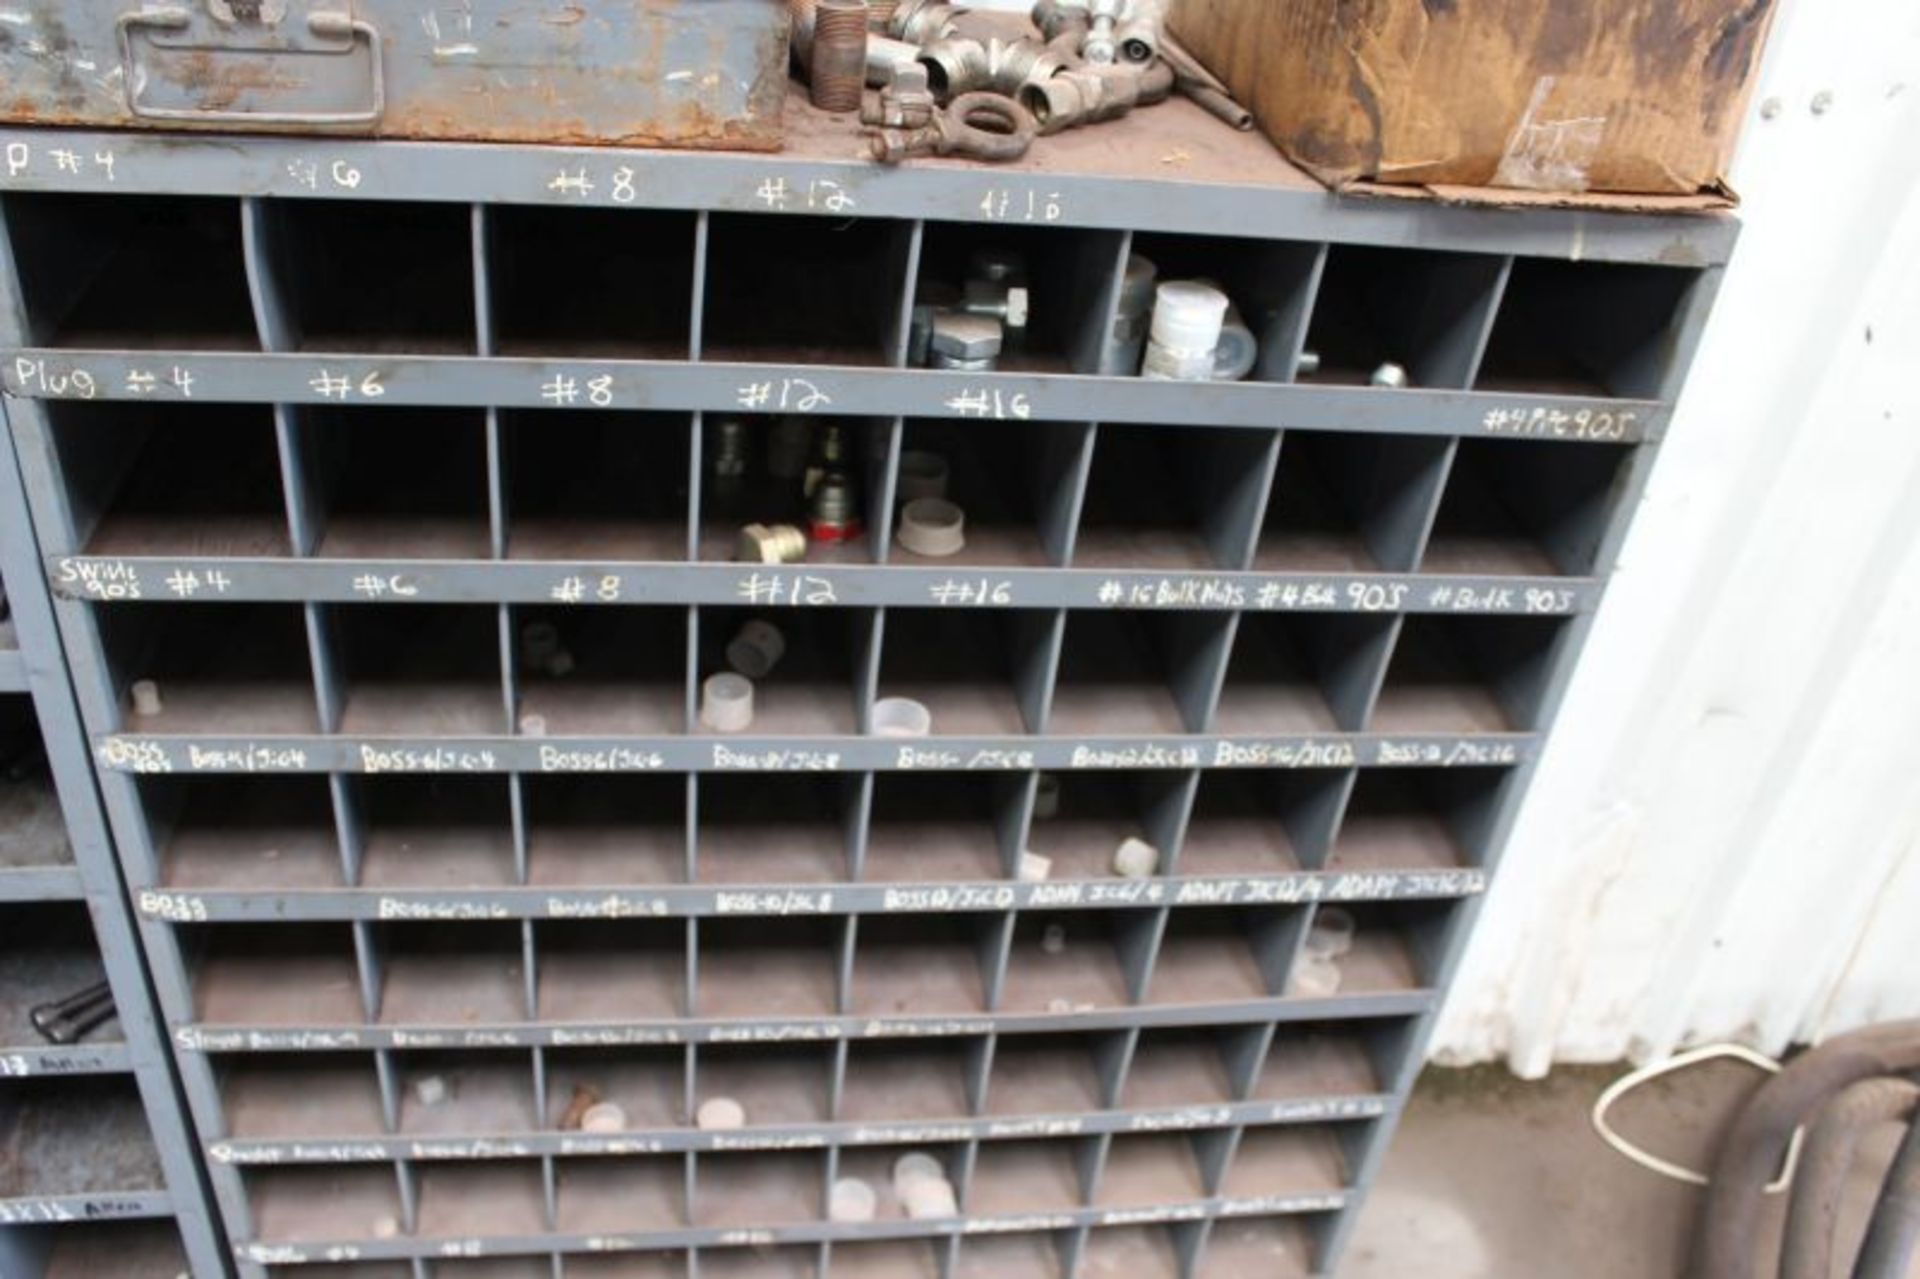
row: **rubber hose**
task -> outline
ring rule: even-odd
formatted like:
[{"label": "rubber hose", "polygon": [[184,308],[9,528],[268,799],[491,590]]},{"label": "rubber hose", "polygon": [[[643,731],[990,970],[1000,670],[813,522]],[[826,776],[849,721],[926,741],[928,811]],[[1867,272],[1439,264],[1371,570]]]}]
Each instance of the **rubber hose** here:
[{"label": "rubber hose", "polygon": [[1794,1133],[1826,1099],[1854,1082],[1880,1076],[1905,1074],[1920,1068],[1920,1019],[1885,1024],[1842,1035],[1802,1054],[1761,1087],[1735,1121],[1717,1155],[1696,1228],[1690,1274],[1694,1279],[1755,1279],[1763,1190],[1781,1165]]},{"label": "rubber hose", "polygon": [[1880,1192],[1865,1240],[1853,1271],[1853,1279],[1907,1279],[1920,1252],[1920,1115],[1911,1123]]},{"label": "rubber hose", "polygon": [[1920,1087],[1904,1079],[1880,1077],[1857,1082],[1841,1092],[1820,1114],[1805,1143],[1795,1177],[1779,1267],[1779,1279],[1832,1279],[1839,1203],[1863,1133],[1874,1124],[1908,1118],[1920,1100]]}]

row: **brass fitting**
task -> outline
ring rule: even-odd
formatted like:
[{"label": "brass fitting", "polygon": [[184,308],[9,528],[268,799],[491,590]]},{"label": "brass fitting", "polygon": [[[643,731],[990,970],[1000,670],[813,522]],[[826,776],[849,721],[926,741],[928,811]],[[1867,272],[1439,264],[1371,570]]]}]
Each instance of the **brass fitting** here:
[{"label": "brass fitting", "polygon": [[736,559],[742,562],[768,564],[796,563],[804,560],[807,550],[807,536],[799,527],[784,524],[772,525],[754,523],[744,526],[740,531],[736,551]]}]

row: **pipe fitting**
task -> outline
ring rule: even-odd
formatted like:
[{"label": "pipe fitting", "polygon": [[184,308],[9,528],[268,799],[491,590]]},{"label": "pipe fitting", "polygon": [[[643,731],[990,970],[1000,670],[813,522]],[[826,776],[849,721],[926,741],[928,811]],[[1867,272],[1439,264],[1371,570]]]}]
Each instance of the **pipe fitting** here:
[{"label": "pipe fitting", "polygon": [[1034,25],[1042,34],[1043,39],[1050,44],[1063,35],[1071,36],[1075,50],[1089,29],[1091,17],[1084,0],[1074,3],[1069,0],[1038,0],[1032,7],[1030,17]]},{"label": "pipe fitting", "polygon": [[809,70],[812,41],[814,32],[816,0],[786,0],[790,18],[790,49],[794,63],[803,71]]},{"label": "pipe fitting", "polygon": [[915,59],[889,67],[890,78],[877,94],[869,95],[861,110],[861,123],[875,127],[915,129],[929,127],[938,107],[929,87],[926,67]]},{"label": "pipe fitting", "polygon": [[1025,85],[1044,82],[1071,68],[1071,58],[1061,50],[1031,39],[1007,41],[996,38],[982,41],[966,37],[954,37],[930,43],[921,50],[920,61],[927,67],[930,85],[935,97],[943,100],[974,92],[991,91],[1010,98],[1018,96]]},{"label": "pipe fitting", "polygon": [[957,95],[983,88],[987,82],[989,67],[987,46],[979,40],[960,37],[950,37],[926,43],[922,48],[918,60],[926,69],[931,90],[937,99],[945,100]]},{"label": "pipe fitting", "polygon": [[1117,25],[1125,7],[1125,0],[1089,0],[1090,26],[1081,48],[1082,57],[1088,62],[1097,65],[1111,65],[1118,59]]},{"label": "pipe fitting", "polygon": [[859,111],[867,79],[868,41],[865,0],[815,0],[814,28],[809,61],[810,100],[816,108],[837,114]]},{"label": "pipe fitting", "polygon": [[930,352],[932,356],[968,361],[992,361],[1000,354],[1004,344],[1003,325],[997,319],[961,312],[946,312],[935,317],[930,338]]},{"label": "pipe fitting", "polygon": [[1115,30],[1118,58],[1121,63],[1144,66],[1157,59],[1160,42],[1160,25],[1157,15],[1140,15],[1119,23]]},{"label": "pipe fitting", "polygon": [[799,527],[786,524],[767,525],[759,523],[752,523],[743,527],[739,534],[735,558],[741,562],[767,564],[797,563],[804,560],[807,550],[807,536]]},{"label": "pipe fitting", "polygon": [[918,45],[925,45],[951,36],[955,29],[955,17],[962,11],[957,6],[935,0],[899,0],[885,33],[894,38]]},{"label": "pipe fitting", "polygon": [[1040,135],[1049,136],[1073,127],[1118,118],[1141,103],[1149,78],[1133,67],[1088,67],[1065,70],[1043,81],[1029,83],[1020,88],[1020,102],[1034,116]]},{"label": "pipe fitting", "polygon": [[865,74],[867,87],[883,87],[893,82],[898,68],[904,65],[917,65],[918,46],[868,31],[866,46]]}]

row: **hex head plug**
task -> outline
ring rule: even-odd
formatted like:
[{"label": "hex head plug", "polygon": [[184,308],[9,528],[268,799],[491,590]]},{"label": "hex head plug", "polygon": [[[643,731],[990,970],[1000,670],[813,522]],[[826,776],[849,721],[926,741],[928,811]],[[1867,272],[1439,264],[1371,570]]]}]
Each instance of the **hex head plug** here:
[{"label": "hex head plug", "polygon": [[929,344],[930,360],[933,367],[946,370],[989,371],[995,368],[1004,344],[1004,329],[1001,321],[993,317],[962,312],[944,312],[934,316]]}]

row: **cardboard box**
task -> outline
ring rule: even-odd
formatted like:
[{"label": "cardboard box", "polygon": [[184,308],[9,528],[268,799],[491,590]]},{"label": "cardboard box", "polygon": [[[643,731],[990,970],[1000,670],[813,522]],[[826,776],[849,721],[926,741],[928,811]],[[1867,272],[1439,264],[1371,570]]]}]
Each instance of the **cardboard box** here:
[{"label": "cardboard box", "polygon": [[1701,205],[1731,203],[1725,176],[1774,5],[1773,0],[1172,0],[1168,28],[1253,111],[1262,129],[1296,163],[1337,189],[1368,182],[1422,186],[1457,195],[1459,187],[1559,193],[1625,192],[1690,198]]}]

